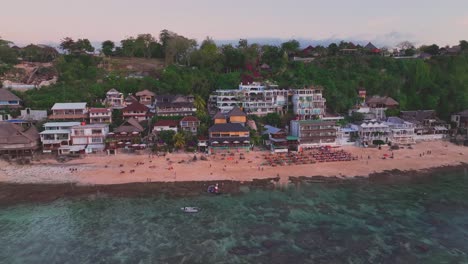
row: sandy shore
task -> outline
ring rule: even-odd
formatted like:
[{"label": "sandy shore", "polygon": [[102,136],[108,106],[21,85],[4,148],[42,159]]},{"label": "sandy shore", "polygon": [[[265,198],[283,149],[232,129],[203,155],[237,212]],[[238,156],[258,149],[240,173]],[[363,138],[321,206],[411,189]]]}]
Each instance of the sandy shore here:
[{"label": "sandy shore", "polygon": [[[92,155],[64,163],[60,163],[53,159],[43,159],[30,165],[18,165],[0,162],[0,182],[9,183],[47,183],[51,184],[74,183],[81,185],[106,184],[119,184],[141,182],[168,182],[207,181],[251,181],[255,179],[265,179],[279,176],[282,183],[287,183],[290,177],[308,176],[345,177],[364,176],[390,170],[421,170],[444,166],[454,166],[468,162],[468,148],[445,142],[437,141],[416,144],[412,149],[402,149],[393,151],[394,159],[382,159],[384,154],[391,154],[389,148],[385,147],[381,149],[372,148],[342,147],[347,151],[360,158],[354,161],[322,163],[313,164],[272,167],[260,165],[264,162],[263,155],[268,152],[260,152],[256,151],[245,154],[246,159],[240,160],[237,152],[233,159],[223,159],[222,155],[209,156],[207,161],[200,160],[192,161],[193,154],[181,153],[168,154],[164,157],[155,157],[151,158],[147,155],[141,155],[119,154],[115,156],[100,156]],[[69,170],[76,167],[76,171]],[[426,153],[431,150],[431,154]]]}]

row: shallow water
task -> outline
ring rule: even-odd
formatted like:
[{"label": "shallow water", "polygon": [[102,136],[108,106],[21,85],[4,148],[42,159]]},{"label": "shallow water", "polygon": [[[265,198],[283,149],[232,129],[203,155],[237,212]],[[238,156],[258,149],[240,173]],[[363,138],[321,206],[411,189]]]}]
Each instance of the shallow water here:
[{"label": "shallow water", "polygon": [[[356,180],[337,183],[303,183],[298,186],[276,191],[246,190],[244,194],[233,196],[207,196],[174,199],[158,198],[100,198],[92,200],[61,200],[46,204],[23,204],[0,209],[0,263],[468,263],[468,176],[463,172],[458,174],[438,175],[404,183],[385,184],[371,183],[366,180]],[[183,214],[179,208],[184,206],[198,206],[204,209],[199,214]]]}]

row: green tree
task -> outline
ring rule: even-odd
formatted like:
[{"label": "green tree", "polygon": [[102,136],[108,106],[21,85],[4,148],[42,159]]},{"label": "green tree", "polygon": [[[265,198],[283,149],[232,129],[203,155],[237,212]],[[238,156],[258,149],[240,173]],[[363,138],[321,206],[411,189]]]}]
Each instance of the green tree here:
[{"label": "green tree", "polygon": [[263,119],[265,124],[266,124],[277,127],[281,126],[281,118],[278,113],[268,113]]},{"label": "green tree", "polygon": [[114,42],[110,40],[105,40],[107,41],[102,42],[101,47],[102,51],[105,56],[112,56],[115,48],[115,44]]},{"label": "green tree", "polygon": [[300,45],[298,41],[296,40],[291,40],[286,42],[285,42],[281,44],[281,49],[288,54],[293,54],[297,52],[298,52]]},{"label": "green tree", "polygon": [[183,133],[179,132],[173,135],[174,146],[177,148],[175,149],[183,149],[186,143],[185,135]]}]

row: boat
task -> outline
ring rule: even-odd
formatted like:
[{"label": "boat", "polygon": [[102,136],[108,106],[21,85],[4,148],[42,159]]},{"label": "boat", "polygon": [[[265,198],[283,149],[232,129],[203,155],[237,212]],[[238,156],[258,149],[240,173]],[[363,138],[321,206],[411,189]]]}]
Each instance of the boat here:
[{"label": "boat", "polygon": [[201,209],[202,208],[196,207],[182,207],[181,210],[186,213],[198,213]]}]

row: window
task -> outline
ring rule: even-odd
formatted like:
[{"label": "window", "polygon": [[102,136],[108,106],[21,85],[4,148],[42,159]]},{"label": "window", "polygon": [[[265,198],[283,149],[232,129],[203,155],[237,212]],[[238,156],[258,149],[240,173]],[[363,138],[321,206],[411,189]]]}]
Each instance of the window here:
[{"label": "window", "polygon": [[102,141],[103,143],[102,138],[95,137],[97,138],[92,138],[91,142],[94,143],[102,143]]},{"label": "window", "polygon": [[83,136],[84,134],[84,130],[82,129],[77,129],[74,131],[76,136]]},{"label": "window", "polygon": [[96,134],[101,134],[102,130],[100,129],[92,129],[92,133],[93,135]]}]

